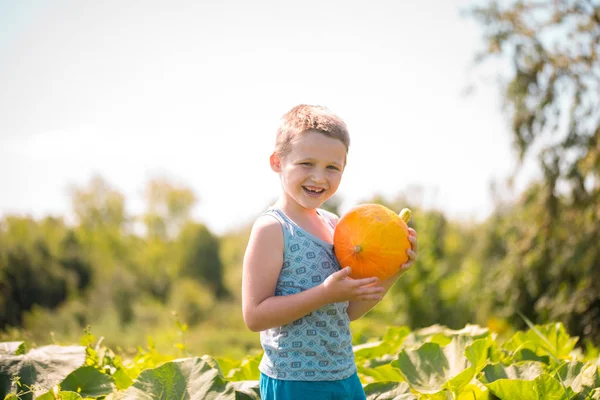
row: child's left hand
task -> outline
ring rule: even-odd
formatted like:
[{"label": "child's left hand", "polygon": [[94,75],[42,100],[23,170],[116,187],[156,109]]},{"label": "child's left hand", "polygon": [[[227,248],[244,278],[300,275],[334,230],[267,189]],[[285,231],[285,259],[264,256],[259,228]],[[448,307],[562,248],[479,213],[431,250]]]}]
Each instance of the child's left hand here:
[{"label": "child's left hand", "polygon": [[407,271],[413,264],[417,256],[418,248],[418,244],[416,231],[412,228],[409,227],[409,236],[408,238],[411,244],[411,249],[407,250],[407,255],[409,256],[409,260],[404,264],[400,268],[399,272],[402,273]]}]

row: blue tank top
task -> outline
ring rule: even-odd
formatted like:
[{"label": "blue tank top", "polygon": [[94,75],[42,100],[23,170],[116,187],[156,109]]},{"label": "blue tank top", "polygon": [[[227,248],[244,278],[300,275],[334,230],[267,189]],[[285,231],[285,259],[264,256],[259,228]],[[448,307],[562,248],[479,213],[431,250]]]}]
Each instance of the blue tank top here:
[{"label": "blue tank top", "polygon": [[[344,379],[356,372],[352,342],[349,326],[350,322],[347,312],[348,302],[329,304],[308,314],[292,323],[260,332],[261,344],[264,350],[264,354],[258,369],[269,377],[283,380],[324,381]],[[320,284],[330,275],[341,268],[333,252],[333,245],[318,238],[300,227],[277,208],[269,208],[264,214],[272,216],[278,220],[282,226],[284,241],[283,265],[275,289],[275,296],[286,296],[309,289]],[[318,213],[333,227],[330,215],[327,211],[319,209]]]}]

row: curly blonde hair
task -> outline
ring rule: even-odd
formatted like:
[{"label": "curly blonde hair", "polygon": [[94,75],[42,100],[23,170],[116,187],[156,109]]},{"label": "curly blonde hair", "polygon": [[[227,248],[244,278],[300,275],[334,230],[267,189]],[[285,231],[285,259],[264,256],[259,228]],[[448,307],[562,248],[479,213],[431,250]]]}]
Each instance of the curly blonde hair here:
[{"label": "curly blonde hair", "polygon": [[317,131],[328,137],[340,140],[344,144],[347,154],[350,143],[350,139],[346,124],[342,119],[325,107],[317,105],[311,105],[301,104],[288,111],[282,118],[282,122],[277,131],[275,149],[275,153],[280,157],[284,157],[291,151],[291,147],[295,139],[307,131]]}]

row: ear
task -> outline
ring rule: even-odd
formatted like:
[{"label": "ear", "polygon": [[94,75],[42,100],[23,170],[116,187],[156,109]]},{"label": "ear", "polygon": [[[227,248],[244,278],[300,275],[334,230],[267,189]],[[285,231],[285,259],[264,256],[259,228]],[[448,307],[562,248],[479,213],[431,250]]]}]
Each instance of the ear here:
[{"label": "ear", "polygon": [[277,152],[273,152],[270,157],[270,163],[271,169],[275,172],[281,172],[281,160],[277,154],[275,153]]}]

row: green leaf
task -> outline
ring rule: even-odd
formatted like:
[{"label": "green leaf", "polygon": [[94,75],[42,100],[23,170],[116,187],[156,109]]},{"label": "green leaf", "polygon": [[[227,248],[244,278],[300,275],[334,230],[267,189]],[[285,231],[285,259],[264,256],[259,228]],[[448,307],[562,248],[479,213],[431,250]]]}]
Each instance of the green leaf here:
[{"label": "green leaf", "polygon": [[260,400],[259,380],[247,380],[245,381],[239,381],[231,382],[231,385],[235,388],[236,394],[236,400]]},{"label": "green leaf", "polygon": [[432,394],[441,391],[446,381],[446,371],[450,370],[449,362],[445,356],[440,345],[436,343],[425,343],[416,350],[404,350],[399,354],[398,359],[392,362],[392,365],[400,369],[403,375],[412,388],[421,393],[427,393]]},{"label": "green leaf", "polygon": [[508,379],[499,379],[486,385],[490,391],[497,397],[502,400],[510,400],[514,399],[525,400],[569,400],[574,393],[569,389],[566,394],[559,381],[547,374],[542,374],[532,380]]},{"label": "green leaf", "polygon": [[74,392],[68,391],[62,391],[58,393],[58,399],[61,400],[77,400],[82,399],[82,396],[79,394]]},{"label": "green leaf", "polygon": [[[488,358],[488,350],[490,346],[490,342],[489,338],[475,340],[472,344],[465,345],[471,339],[466,337],[460,337],[454,340],[444,350],[447,356],[455,357],[462,354],[465,357],[460,357],[456,366],[456,370],[460,369],[462,364],[465,368],[459,373],[448,380],[445,387],[453,393],[456,394],[460,393],[465,386],[470,383],[474,377],[485,365]],[[448,352],[449,348],[454,351]],[[465,358],[468,362],[464,362]]]},{"label": "green leaf", "polygon": [[390,327],[380,341],[364,343],[364,344],[353,346],[354,355],[357,360],[364,359],[372,359],[388,355],[396,355],[404,343],[405,338],[410,334],[410,330],[406,327]]},{"label": "green leaf", "polygon": [[600,400],[600,388],[599,388],[592,390],[586,399],[587,400]]},{"label": "green leaf", "polygon": [[546,364],[550,364],[550,357],[547,355],[543,355],[541,356],[536,354],[536,352],[532,350],[527,348],[523,348],[515,352],[511,358],[512,362],[531,361],[537,361]]},{"label": "green leaf", "polygon": [[424,394],[434,394],[446,389],[456,394],[460,392],[462,388],[471,382],[475,375],[485,364],[490,343],[490,338],[479,339],[472,342],[472,338],[467,336],[457,336],[452,339],[451,343],[443,348],[438,343],[426,343],[415,350],[404,350],[399,354],[398,359],[392,362],[392,366],[399,368],[406,380],[414,390]]},{"label": "green leaf", "polygon": [[133,381],[127,373],[123,368],[118,368],[112,376],[113,379],[118,390],[122,390],[127,388],[131,386],[133,383]]},{"label": "green leaf", "polygon": [[470,384],[464,387],[461,391],[456,398],[456,400],[489,400],[489,391],[484,385],[477,381],[476,380],[474,384]]},{"label": "green leaf", "polygon": [[260,376],[260,373],[258,367],[262,358],[262,353],[255,356],[247,357],[239,361],[235,361],[224,358],[218,358],[218,364],[223,374],[228,380],[235,381],[258,380]]},{"label": "green leaf", "polygon": [[512,353],[516,353],[527,348],[539,356],[549,355],[551,358],[564,359],[568,358],[578,341],[578,338],[569,336],[561,323],[552,323],[544,325],[530,325],[531,329],[525,332],[521,331],[518,332],[502,347]]},{"label": "green leaf", "polygon": [[213,367],[205,360],[199,357],[195,357],[168,362],[156,368],[142,371],[139,376],[120,398],[134,400],[167,399],[188,399],[192,400],[209,399],[220,400],[236,398],[236,391],[234,385],[224,379],[219,369]]},{"label": "green leaf", "polygon": [[71,391],[76,392],[85,397],[99,397],[114,392],[116,388],[111,377],[102,373],[92,366],[86,366],[73,371],[60,385],[62,391]]},{"label": "green leaf", "polygon": [[368,400],[417,400],[417,397],[411,393],[409,385],[405,382],[399,382],[390,381],[386,382],[379,382],[368,384],[364,387],[364,390]]},{"label": "green leaf", "polygon": [[563,364],[559,369],[555,375],[558,380],[563,382],[567,386],[571,388],[574,392],[583,394],[584,396],[588,396],[594,388],[600,388],[600,379],[597,366],[592,364],[587,364],[577,361],[572,361]]},{"label": "green leaf", "polygon": [[394,367],[388,362],[387,364],[379,365],[373,368],[367,367],[368,366],[357,365],[357,369],[362,381],[370,383],[379,382],[391,381],[400,382],[405,380],[404,376],[401,374],[400,370]]},{"label": "green leaf", "polygon": [[[30,350],[26,355],[3,355],[0,359],[0,396],[4,397],[9,393],[15,393],[19,389],[11,383],[14,376],[18,376],[20,384],[35,388],[33,395],[37,396],[48,391],[54,386],[58,384],[73,371],[85,364],[85,346],[68,346],[50,345]],[[21,396],[25,400],[33,398],[31,393]]]},{"label": "green leaf", "polygon": [[482,371],[483,373],[480,379],[484,384],[493,382],[500,379],[531,380],[535,379],[544,372],[544,368],[541,363],[534,361],[526,361],[506,366],[500,363],[487,364]]},{"label": "green leaf", "polygon": [[48,392],[40,396],[36,397],[36,400],[81,400],[82,398],[83,397],[79,394],[71,391],[61,391],[57,393],[57,398],[51,391]]},{"label": "green leaf", "polygon": [[436,324],[416,331],[409,334],[405,340],[406,344],[420,344],[424,342],[433,342],[444,346],[450,342],[453,337],[460,336],[465,336],[470,338],[473,340],[484,338],[490,336],[489,329],[475,325],[468,324],[463,328],[459,330],[454,330],[441,325]]}]

